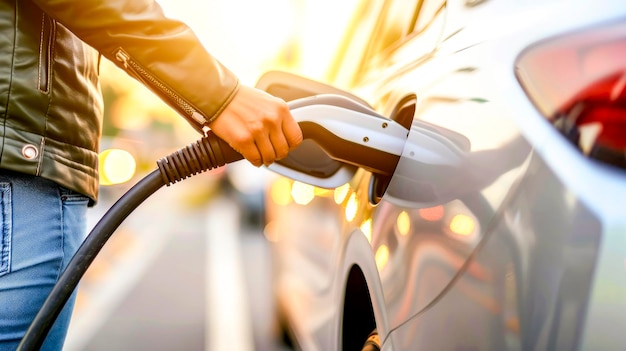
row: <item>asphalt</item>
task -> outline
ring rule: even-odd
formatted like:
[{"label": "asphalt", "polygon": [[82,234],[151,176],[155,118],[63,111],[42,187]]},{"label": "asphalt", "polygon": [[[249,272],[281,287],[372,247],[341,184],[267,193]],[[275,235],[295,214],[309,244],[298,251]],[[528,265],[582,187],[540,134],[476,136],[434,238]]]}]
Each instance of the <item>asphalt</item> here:
[{"label": "asphalt", "polygon": [[[64,351],[134,350],[222,350],[243,351],[284,349],[275,336],[269,253],[269,246],[262,233],[262,225],[247,225],[243,217],[245,210],[233,196],[199,191],[206,188],[207,178],[200,178],[174,190],[166,189],[155,194],[129,216],[107,243],[81,282],[76,306]],[[105,198],[91,213],[93,223],[98,220],[120,192]]]}]

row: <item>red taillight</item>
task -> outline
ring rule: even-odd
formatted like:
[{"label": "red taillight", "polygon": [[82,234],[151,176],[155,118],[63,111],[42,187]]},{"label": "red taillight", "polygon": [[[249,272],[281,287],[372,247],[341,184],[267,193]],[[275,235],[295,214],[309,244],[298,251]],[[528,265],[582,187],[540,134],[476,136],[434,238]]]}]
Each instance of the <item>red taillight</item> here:
[{"label": "red taillight", "polygon": [[626,168],[626,19],[608,26],[594,28],[541,42],[525,51],[518,60],[516,67],[517,77],[530,98],[544,116],[554,123],[557,128],[586,154],[593,158],[615,165]]}]

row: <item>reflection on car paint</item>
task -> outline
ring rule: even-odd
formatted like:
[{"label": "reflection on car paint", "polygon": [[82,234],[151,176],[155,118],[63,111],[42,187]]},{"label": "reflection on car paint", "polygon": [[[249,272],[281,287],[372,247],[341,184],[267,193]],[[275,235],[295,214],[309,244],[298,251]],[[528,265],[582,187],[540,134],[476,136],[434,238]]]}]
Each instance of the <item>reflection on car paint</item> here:
[{"label": "reflection on car paint", "polygon": [[[336,350],[358,344],[359,339],[347,345],[340,334],[350,327],[367,336],[371,330],[361,330],[360,315],[348,315],[341,307],[358,299],[370,300],[375,320],[384,348],[396,350],[626,350],[626,335],[620,326],[626,321],[626,262],[623,200],[626,196],[624,174],[589,159],[588,140],[570,144],[531,101],[547,98],[533,83],[565,85],[568,89],[556,89],[557,94],[569,90],[569,80],[555,80],[562,72],[560,57],[551,57],[549,68],[533,61],[533,80],[518,81],[519,59],[526,49],[541,43],[537,50],[551,49],[552,37],[581,33],[610,24],[611,48],[623,48],[626,8],[620,0],[602,0],[593,4],[583,0],[530,2],[425,0],[431,18],[420,18],[420,8],[405,8],[396,0],[390,8],[385,2],[371,0],[361,9],[363,17],[357,18],[347,48],[334,68],[333,81],[365,99],[383,115],[410,123],[409,137],[393,176],[387,179],[359,170],[351,181],[326,197],[318,196],[304,208],[280,207],[280,221],[298,211],[300,221],[284,226],[286,246],[281,245],[281,298],[288,299],[284,311],[306,350]],[[589,50],[575,55],[565,52],[571,68],[584,67]],[[610,85],[618,113],[624,95],[619,78]],[[349,284],[356,271],[366,280],[365,289],[354,291]],[[619,55],[611,58],[616,67],[624,67]],[[605,43],[602,36],[592,37],[591,43]],[[426,24],[421,31],[413,31],[418,22]],[[595,130],[580,130],[585,138]],[[599,69],[610,69],[599,60]],[[574,71],[584,76],[584,68]],[[624,77],[620,70],[613,77]]]}]

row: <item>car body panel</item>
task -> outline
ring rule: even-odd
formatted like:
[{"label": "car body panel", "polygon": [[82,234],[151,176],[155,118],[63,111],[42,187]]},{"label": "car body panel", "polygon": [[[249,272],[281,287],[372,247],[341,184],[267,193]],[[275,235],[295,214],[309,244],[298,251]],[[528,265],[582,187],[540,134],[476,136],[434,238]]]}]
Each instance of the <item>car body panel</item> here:
[{"label": "car body panel", "polygon": [[[384,350],[548,350],[561,349],[618,350],[626,348],[626,335],[618,325],[626,325],[626,173],[589,159],[569,144],[534,106],[516,76],[518,58],[529,47],[556,36],[626,20],[626,3],[616,0],[590,1],[425,0],[430,18],[414,25],[418,30],[372,53],[369,39],[382,35],[373,18],[385,11],[384,1],[366,1],[359,11],[360,21],[353,22],[349,43],[332,66],[329,82],[368,102],[383,115],[396,120],[407,109],[411,115],[409,137],[393,177],[385,180],[361,169],[345,187],[318,196],[306,206],[267,206],[280,239],[276,242],[278,274],[277,289],[287,320],[303,350],[340,350],[346,280],[352,266],[362,269]],[[380,182],[389,184],[381,199],[371,193]]]},{"label": "car body panel", "polygon": [[[484,233],[485,239],[467,262],[464,270],[459,270],[454,282],[437,301],[393,331],[392,336],[396,349],[417,349],[429,347],[445,350],[465,349],[488,350],[532,350],[576,349],[581,340],[587,301],[590,296],[590,289],[602,231],[600,223],[582,202],[561,195],[568,193],[563,185],[536,156],[529,165],[534,173],[533,177],[526,177],[520,186],[525,191],[508,199],[506,209],[500,212]],[[424,275],[424,283],[435,280]],[[459,314],[472,317],[459,318]]]}]

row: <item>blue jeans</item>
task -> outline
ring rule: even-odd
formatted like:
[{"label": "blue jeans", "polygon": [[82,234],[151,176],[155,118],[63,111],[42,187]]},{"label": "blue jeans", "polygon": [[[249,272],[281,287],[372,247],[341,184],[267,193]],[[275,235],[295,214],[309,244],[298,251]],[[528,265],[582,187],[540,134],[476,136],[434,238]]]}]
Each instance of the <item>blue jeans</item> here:
[{"label": "blue jeans", "polygon": [[[86,232],[86,213],[88,205],[87,197],[65,189],[50,181],[37,177],[0,170],[0,351],[15,350],[27,329],[60,275],[84,239]],[[74,300],[72,296],[55,323],[43,345],[42,350],[61,350],[69,324]]]}]

